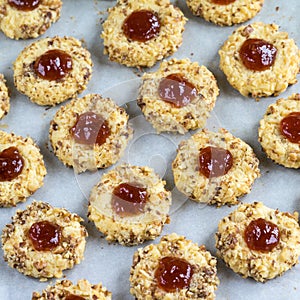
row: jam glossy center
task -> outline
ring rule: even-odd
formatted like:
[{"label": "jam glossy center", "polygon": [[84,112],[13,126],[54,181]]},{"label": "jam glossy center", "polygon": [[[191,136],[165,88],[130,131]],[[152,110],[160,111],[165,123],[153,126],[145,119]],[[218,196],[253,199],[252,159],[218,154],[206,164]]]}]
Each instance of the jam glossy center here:
[{"label": "jam glossy center", "polygon": [[300,143],[300,112],[293,112],[291,113],[281,120],[280,125],[280,129],[283,136],[287,138],[290,142],[295,143]]},{"label": "jam glossy center", "polygon": [[180,74],[171,74],[164,78],[160,82],[158,90],[161,99],[172,104],[178,108],[188,105],[197,95],[197,91],[194,85],[187,80]]},{"label": "jam glossy center", "polygon": [[40,0],[8,0],[8,3],[10,6],[22,11],[31,11],[35,9],[39,6],[40,2]]},{"label": "jam glossy center", "polygon": [[136,183],[123,183],[114,188],[113,192],[112,201],[112,206],[114,210],[118,215],[122,217],[131,216],[137,215],[144,212],[144,208],[148,199],[147,189]]},{"label": "jam glossy center", "polygon": [[274,64],[276,57],[277,51],[276,47],[269,43],[261,39],[247,39],[242,45],[239,51],[240,57],[245,67],[250,70],[257,71],[263,71],[268,69]]},{"label": "jam glossy center", "polygon": [[131,13],[125,20],[122,27],[123,32],[128,39],[135,41],[141,42],[145,42],[155,37],[159,34],[161,25],[159,18],[156,13],[148,10],[138,10]]},{"label": "jam glossy center", "polygon": [[220,5],[227,5],[232,3],[236,1],[237,0],[212,0],[212,3]]},{"label": "jam glossy center", "polygon": [[233,164],[233,158],[231,153],[227,150],[222,148],[209,146],[204,148],[200,151],[199,159],[200,171],[205,177],[209,178],[222,176],[228,173],[228,172],[231,168]]},{"label": "jam glossy center", "polygon": [[0,181],[10,181],[14,179],[22,172],[24,164],[24,160],[23,158],[16,147],[9,147],[1,152],[0,155]]},{"label": "jam glossy center", "polygon": [[244,238],[249,248],[253,250],[264,252],[268,252],[277,246],[280,240],[280,232],[278,226],[262,218],[260,218],[251,222],[246,228],[244,232]]},{"label": "jam glossy center", "polygon": [[71,294],[70,294],[66,296],[65,299],[66,300],[85,300],[85,298],[77,295]]},{"label": "jam glossy center", "polygon": [[32,243],[34,248],[38,251],[49,251],[54,249],[60,244],[61,236],[62,235],[60,226],[57,225],[48,221],[41,221],[33,224],[32,225],[29,230],[29,237]]},{"label": "jam glossy center", "polygon": [[50,81],[54,80],[58,80],[63,78],[72,70],[73,66],[72,59],[70,55],[63,51],[58,49],[54,49],[46,52],[37,59],[34,64],[34,71],[40,78],[45,79]]},{"label": "jam glossy center", "polygon": [[163,258],[159,262],[158,267],[155,272],[155,276],[158,287],[167,292],[174,292],[189,287],[191,279],[193,275],[193,269],[192,265],[185,260],[177,257],[168,256]]},{"label": "jam glossy center", "polygon": [[99,115],[92,112],[87,112],[78,116],[75,125],[71,129],[71,133],[73,137],[76,142],[81,144],[92,145],[97,144],[100,146],[105,143],[111,132],[108,122]]}]

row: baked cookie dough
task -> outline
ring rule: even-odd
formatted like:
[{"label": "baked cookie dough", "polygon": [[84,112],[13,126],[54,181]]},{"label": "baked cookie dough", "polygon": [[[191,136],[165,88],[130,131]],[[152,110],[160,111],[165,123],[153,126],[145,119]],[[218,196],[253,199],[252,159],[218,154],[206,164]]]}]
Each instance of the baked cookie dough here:
[{"label": "baked cookie dough", "polygon": [[[28,96],[31,101],[40,105],[49,105],[53,106],[75,96],[85,90],[86,86],[90,79],[92,71],[92,63],[90,53],[82,45],[80,41],[72,37],[57,37],[41,39],[26,47],[19,55],[14,63],[14,82],[18,91]],[[58,51],[60,55],[56,55]],[[49,72],[45,71],[49,68]]]},{"label": "baked cookie dough", "polygon": [[17,269],[21,273],[37,278],[43,281],[53,277],[59,278],[63,276],[62,270],[71,269],[74,265],[79,263],[83,258],[86,240],[87,232],[85,228],[79,223],[84,220],[77,215],[71,213],[65,209],[53,207],[47,203],[35,201],[23,211],[18,210],[12,219],[12,223],[7,225],[3,230],[2,235],[2,243],[4,254],[4,258],[10,267]]},{"label": "baked cookie dough", "polygon": [[[286,99],[279,99],[276,103],[272,104],[268,107],[263,119],[260,122],[260,126],[258,131],[259,135],[259,141],[267,156],[277,163],[289,168],[300,168],[300,142],[299,144],[300,136],[299,124],[300,116],[300,94],[294,94]],[[291,114],[295,115],[295,112],[298,117],[294,120],[295,124],[288,124],[290,128],[290,133],[295,139],[290,140],[283,133],[282,121]],[[292,130],[292,125],[296,127]]]},{"label": "baked cookie dough", "polygon": [[[127,124],[128,116],[123,108],[119,107],[110,98],[103,98],[97,94],[89,94],[84,97],[73,100],[58,110],[50,124],[50,128],[49,135],[53,150],[55,154],[65,165],[74,167],[75,171],[79,173],[88,170],[94,170],[98,168],[105,168],[117,162],[117,161],[123,153],[127,145],[128,141],[132,138],[133,132],[132,128]],[[82,138],[91,134],[89,144],[82,143],[74,138],[76,135]],[[98,116],[99,124],[86,124],[96,115]],[[96,135],[102,133],[103,139],[98,144]],[[77,131],[72,134],[73,128]],[[89,119],[89,114],[93,115]],[[82,118],[86,115],[86,119]]]},{"label": "baked cookie dough", "polygon": [[[240,139],[235,137],[225,129],[221,129],[216,133],[205,129],[198,132],[188,139],[180,143],[177,151],[177,155],[172,165],[175,184],[178,190],[196,202],[201,202],[210,204],[216,204],[217,206],[238,204],[238,197],[250,192],[253,181],[261,175],[258,166],[259,162],[254,153],[251,147]],[[210,156],[208,151],[211,146],[213,149]]]},{"label": "baked cookie dough", "polygon": [[88,214],[88,218],[94,222],[99,231],[106,235],[106,239],[110,242],[116,241],[123,245],[129,246],[142,243],[146,240],[151,240],[159,236],[165,223],[169,223],[169,218],[168,214],[171,203],[171,193],[165,189],[165,183],[151,168],[145,167],[131,166],[126,164],[122,164],[102,176],[101,180],[92,190],[89,201]]},{"label": "baked cookie dough", "polygon": [[55,285],[49,286],[44,290],[40,293],[35,291],[32,296],[32,300],[50,300],[72,299],[76,300],[82,299],[105,300],[112,300],[111,293],[107,289],[103,287],[101,283],[93,285],[84,279],[80,279],[75,286],[70,280],[56,281]]},{"label": "baked cookie dough", "polygon": [[[109,15],[103,26],[103,31],[101,35],[104,41],[104,54],[108,54],[111,61],[115,61],[130,67],[151,67],[159,60],[174,53],[182,43],[182,36],[186,19],[180,9],[172,5],[169,0],[119,0],[115,7],[109,9]],[[127,31],[132,29],[133,34],[140,34],[148,40],[144,41],[137,40],[135,37],[127,37],[122,29],[125,28],[124,22],[128,21],[133,27],[128,27]],[[146,15],[140,17],[140,21],[129,20],[128,18],[138,11],[149,12],[153,15],[149,21]],[[142,28],[144,23],[147,28]],[[134,25],[139,28],[134,29]]]},{"label": "baked cookie dough", "polygon": [[[22,39],[35,38],[43,34],[51,25],[59,19],[62,5],[62,0],[47,0],[27,1],[0,0],[0,28],[6,36],[12,39]],[[26,6],[26,2],[29,4]]]},{"label": "baked cookie dough", "polygon": [[[251,204],[242,204],[228,216],[220,221],[216,235],[216,247],[218,250],[218,254],[233,271],[245,277],[251,277],[258,281],[262,282],[280,275],[298,263],[298,259],[300,255],[300,230],[298,222],[298,213],[291,214],[282,212],[267,207],[260,202],[255,202]],[[254,243],[256,250],[251,249],[247,244],[252,241],[253,236],[246,235],[244,231],[254,228],[253,234],[259,236],[258,242]],[[268,251],[258,251],[258,246],[262,247],[266,243],[265,239],[267,239]],[[255,223],[257,227],[251,227]],[[265,224],[269,227],[267,230]]]},{"label": "baked cookie dough", "polygon": [[[142,84],[140,88],[137,102],[146,118],[158,132],[166,131],[184,133],[191,129],[196,129],[204,126],[211,110],[213,109],[219,91],[215,77],[205,66],[199,66],[197,62],[192,62],[188,59],[170,59],[172,60],[162,62],[158,71],[151,73],[145,73],[142,78]],[[164,98],[169,101],[163,101]]]},{"label": "baked cookie dough", "polygon": [[[136,251],[133,258],[133,264],[130,272],[131,294],[139,300],[150,299],[204,299],[211,300],[216,298],[214,292],[217,288],[219,281],[217,277],[216,258],[211,255],[206,249],[204,245],[199,246],[191,241],[174,233],[162,237],[159,244],[151,244]],[[162,280],[167,283],[162,285]],[[178,286],[173,286],[176,281]],[[173,281],[173,285],[170,281]]]},{"label": "baked cookie dough", "polygon": [[6,85],[6,81],[3,75],[4,74],[0,74],[0,119],[4,117],[9,111],[10,107],[10,99],[8,90]]},{"label": "baked cookie dough", "polygon": [[203,17],[207,21],[223,26],[223,25],[228,26],[241,23],[246,21],[254,17],[261,9],[265,0],[185,0],[188,6],[194,15]]},{"label": "baked cookie dough", "polygon": [[[290,39],[287,32],[282,32],[278,31],[278,26],[274,24],[265,24],[261,22],[257,22],[252,24],[240,27],[232,34],[224,44],[219,51],[220,59],[220,67],[225,74],[229,83],[243,95],[257,98],[274,95],[275,96],[285,91],[288,86],[297,82],[296,77],[299,71],[300,56],[300,52],[293,39]],[[240,52],[241,48],[247,50],[253,53],[247,54],[249,58],[248,63],[255,62],[261,64],[262,70],[255,71],[246,67],[242,60],[245,55],[241,56]],[[245,45],[250,41],[255,42],[252,40],[256,40],[255,51]],[[264,41],[265,45],[259,45],[259,40]]]},{"label": "baked cookie dough", "polygon": [[3,131],[0,131],[0,155],[1,161],[0,184],[0,207],[5,207],[14,206],[19,202],[23,202],[32,194],[43,185],[43,180],[47,172],[44,164],[43,157],[38,147],[31,138],[18,136],[13,133],[7,133]]}]

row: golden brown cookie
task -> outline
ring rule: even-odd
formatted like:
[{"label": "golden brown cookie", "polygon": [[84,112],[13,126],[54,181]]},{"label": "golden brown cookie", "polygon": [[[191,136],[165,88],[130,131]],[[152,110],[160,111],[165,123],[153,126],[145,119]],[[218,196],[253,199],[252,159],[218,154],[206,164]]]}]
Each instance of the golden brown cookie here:
[{"label": "golden brown cookie", "polygon": [[188,6],[194,15],[203,17],[206,20],[222,26],[229,26],[240,23],[244,22],[254,17],[261,9],[265,0],[185,0]]},{"label": "golden brown cookie", "polygon": [[183,300],[188,299],[202,299],[210,300],[215,299],[215,291],[219,282],[217,277],[216,258],[211,255],[206,249],[204,245],[199,246],[191,241],[174,233],[162,237],[159,244],[151,244],[136,251],[133,258],[133,264],[130,272],[131,294],[139,300],[150,299],[167,299],[174,300],[179,299]]},{"label": "golden brown cookie", "polygon": [[94,222],[99,231],[105,234],[106,238],[109,242],[116,241],[123,245],[134,245],[142,243],[146,240],[151,240],[159,236],[165,223],[169,223],[169,218],[168,214],[171,203],[171,193],[165,189],[165,183],[151,168],[145,167],[131,166],[126,164],[122,164],[102,176],[101,180],[92,190],[89,201],[88,216],[90,220]]},{"label": "golden brown cookie", "polygon": [[62,4],[62,0],[45,0],[27,1],[5,0],[0,0],[0,28],[6,36],[12,39],[22,39],[35,38],[43,34],[51,25],[59,19]]},{"label": "golden brown cookie", "polygon": [[4,74],[0,74],[0,119],[4,117],[9,111],[10,107],[10,99],[8,89],[6,85],[6,81],[3,75]]},{"label": "golden brown cookie", "polygon": [[75,286],[70,280],[66,280],[58,281],[54,285],[50,285],[40,293],[35,291],[32,296],[32,300],[50,300],[49,296],[52,300],[56,300],[67,299],[64,297],[75,297],[70,299],[77,299],[77,300],[81,299],[100,300],[112,300],[111,293],[104,287],[103,287],[101,283],[92,285],[87,280],[83,279],[79,280]]},{"label": "golden brown cookie", "polygon": [[216,235],[216,247],[218,250],[218,254],[233,271],[245,277],[251,277],[258,281],[262,282],[280,275],[291,268],[298,263],[298,259],[300,255],[300,228],[298,222],[298,212],[293,214],[281,212],[267,207],[260,202],[255,202],[251,204],[242,204],[228,216],[224,218],[220,221]]},{"label": "golden brown cookie", "polygon": [[127,124],[128,116],[123,108],[119,107],[110,98],[103,98],[97,94],[89,94],[82,98],[75,99],[59,109],[51,122],[49,135],[53,150],[56,155],[65,165],[74,167],[75,171],[79,173],[88,170],[94,170],[98,168],[105,168],[117,162],[117,161],[123,153],[127,145],[128,141],[132,138],[133,132],[132,128]]},{"label": "golden brown cookie", "polygon": [[219,91],[215,77],[205,66],[199,66],[197,62],[192,62],[188,59],[170,59],[172,60],[162,62],[159,69],[155,72],[151,73],[145,73],[142,78],[142,84],[139,91],[138,104],[141,108],[146,118],[158,132],[166,131],[184,133],[191,129],[196,129],[204,126],[211,110],[213,109]]},{"label": "golden brown cookie", "polygon": [[90,79],[92,71],[92,63],[90,53],[82,45],[80,41],[72,37],[57,37],[41,39],[26,47],[19,55],[14,63],[14,82],[17,89],[22,93],[29,97],[30,100],[40,105],[55,105],[75,96],[85,90],[86,86]]},{"label": "golden brown cookie", "polygon": [[114,8],[109,9],[109,15],[103,26],[103,31],[101,35],[104,41],[104,54],[109,54],[109,59],[130,67],[139,67],[137,66],[151,67],[159,60],[174,53],[182,43],[182,36],[186,19],[180,9],[172,5],[169,0],[119,0]]},{"label": "golden brown cookie", "polygon": [[27,137],[16,136],[14,133],[7,133],[3,131],[0,131],[0,153],[1,161],[0,184],[0,207],[14,206],[19,202],[23,202],[33,193],[43,185],[43,180],[47,172],[44,163],[43,158],[38,147],[31,138]]},{"label": "golden brown cookie", "polygon": [[272,104],[268,107],[263,119],[260,121],[259,134],[259,141],[261,144],[268,157],[275,161],[277,163],[289,168],[300,168],[300,130],[299,126],[300,120],[300,94],[294,94],[286,99],[279,99],[276,103]]},{"label": "golden brown cookie", "polygon": [[235,137],[225,129],[220,129],[218,133],[205,130],[199,131],[189,139],[181,142],[178,148],[176,157],[172,165],[175,184],[178,190],[196,202],[202,202],[219,206],[226,204],[231,205],[238,203],[238,197],[250,192],[254,180],[260,176],[258,165],[259,163],[251,147],[240,139]]},{"label": "golden brown cookie", "polygon": [[282,32],[278,31],[278,26],[274,24],[265,24],[261,22],[257,22],[252,24],[240,27],[229,37],[219,51],[220,59],[220,67],[225,74],[229,83],[243,95],[256,98],[274,95],[275,96],[285,91],[288,86],[297,82],[296,76],[299,72],[300,52],[293,39],[290,39],[287,32]]},{"label": "golden brown cookie", "polygon": [[23,274],[38,278],[43,281],[53,277],[59,278],[63,276],[62,270],[71,269],[83,259],[87,233],[86,229],[79,223],[84,220],[77,215],[71,213],[65,209],[53,207],[47,203],[35,201],[23,211],[18,210],[12,219],[12,223],[7,225],[3,230],[2,235],[2,243],[4,254],[4,258],[9,266],[16,269]]}]

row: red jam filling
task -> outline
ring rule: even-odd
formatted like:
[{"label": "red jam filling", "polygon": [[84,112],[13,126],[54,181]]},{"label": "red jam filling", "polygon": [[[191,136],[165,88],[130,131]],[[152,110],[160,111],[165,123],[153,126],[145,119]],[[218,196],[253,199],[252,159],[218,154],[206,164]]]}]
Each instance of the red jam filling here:
[{"label": "red jam filling", "polygon": [[31,241],[35,250],[40,251],[50,251],[54,249],[60,244],[62,232],[60,226],[57,225],[48,221],[42,221],[32,224],[32,225],[29,230],[28,234]]},{"label": "red jam filling", "polygon": [[35,72],[40,78],[51,81],[63,79],[73,68],[72,60],[71,56],[62,50],[54,49],[55,50],[50,50],[46,52],[38,58],[35,62],[33,67]]},{"label": "red jam filling", "polygon": [[280,240],[280,232],[278,226],[262,218],[260,218],[251,222],[246,228],[244,232],[244,238],[246,242],[248,247],[253,250],[264,252],[268,252],[277,246]]},{"label": "red jam filling", "polygon": [[159,263],[158,267],[155,272],[155,277],[158,287],[167,292],[170,293],[189,287],[191,279],[193,275],[193,269],[192,265],[188,263],[185,259],[178,258],[176,257],[168,256],[161,259]]},{"label": "red jam filling", "polygon": [[125,20],[122,27],[124,33],[127,38],[133,41],[144,42],[154,38],[159,34],[161,25],[159,18],[156,14],[151,11],[147,10],[138,10],[131,13]]},{"label": "red jam filling", "polygon": [[140,186],[140,184],[134,183],[123,183],[114,188],[113,192],[112,201],[112,205],[113,209],[119,216],[124,217],[137,215],[144,212],[144,208],[148,199],[147,189]]},{"label": "red jam filling", "polygon": [[250,70],[257,71],[263,71],[268,69],[274,64],[276,57],[277,51],[276,47],[269,43],[261,39],[247,39],[242,45],[239,52],[240,57],[244,66]]},{"label": "red jam filling", "polygon": [[210,147],[203,148],[200,152],[199,159],[200,171],[205,177],[209,178],[222,176],[228,173],[228,172],[231,168],[233,164],[233,159],[232,155],[229,151],[222,148],[208,146]]},{"label": "red jam filling", "polygon": [[8,3],[10,6],[22,11],[31,11],[37,8],[40,4],[40,0],[8,0]]},{"label": "red jam filling", "polygon": [[197,95],[197,91],[194,85],[188,81],[180,74],[170,74],[165,78],[161,80],[159,86],[158,91],[161,99],[167,102],[172,104],[178,108],[188,105]]},{"label": "red jam filling", "polygon": [[21,155],[16,147],[9,147],[1,152],[0,155],[0,181],[10,181],[14,179],[22,172],[24,164],[24,161]]},{"label": "red jam filling", "polygon": [[212,0],[212,3],[220,5],[227,5],[232,3],[236,1],[237,0]]},{"label": "red jam filling", "polygon": [[70,294],[66,296],[65,299],[66,300],[85,300],[85,298],[77,295],[71,294]]},{"label": "red jam filling", "polygon": [[109,137],[111,133],[110,128],[108,122],[99,115],[92,112],[87,112],[78,116],[75,125],[71,129],[71,133],[75,141],[80,144],[91,145],[97,144],[100,146],[105,143],[107,138]]},{"label": "red jam filling", "polygon": [[287,138],[290,142],[295,143],[300,143],[300,112],[293,112],[291,113],[281,120],[280,125],[280,130],[283,136]]}]

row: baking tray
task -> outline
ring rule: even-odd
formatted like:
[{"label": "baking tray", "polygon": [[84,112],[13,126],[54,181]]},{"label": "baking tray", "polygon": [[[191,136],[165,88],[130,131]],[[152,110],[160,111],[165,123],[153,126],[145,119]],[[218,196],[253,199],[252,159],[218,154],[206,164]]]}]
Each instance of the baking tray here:
[{"label": "baking tray", "polygon": [[[99,92],[105,96],[110,96],[119,104],[127,107],[132,123],[136,128],[135,135],[122,161],[127,161],[134,164],[151,166],[167,180],[167,186],[173,193],[174,202],[171,211],[171,223],[164,227],[163,234],[175,232],[206,246],[215,255],[214,236],[219,220],[235,209],[237,206],[219,208],[195,203],[186,199],[175,190],[170,169],[171,162],[174,158],[178,142],[185,137],[168,134],[158,136],[141,115],[134,102],[143,70],[128,68],[111,62],[103,54],[103,44],[100,38],[101,26],[106,17],[106,9],[115,5],[116,1],[65,0],[63,5],[61,19],[42,36],[73,36],[82,40],[91,53],[94,64],[93,75],[87,89],[82,95]],[[53,155],[48,139],[49,123],[60,105],[53,108],[42,107],[32,103],[24,96],[17,92],[13,85],[13,77],[12,64],[21,50],[34,40],[10,40],[0,33],[0,72],[5,74],[11,93],[11,109],[8,115],[0,121],[0,129],[33,138],[41,148],[48,172],[43,187],[25,202],[17,205],[15,208],[0,208],[0,229],[7,225],[17,209],[23,209],[35,199],[45,201],[55,206],[67,208],[83,217],[89,234],[84,261],[72,269],[64,272],[66,277],[74,282],[84,277],[92,283],[102,282],[113,294],[113,299],[133,299],[129,292],[129,273],[133,254],[136,249],[149,243],[134,247],[125,247],[115,244],[109,245],[102,236],[86,218],[89,190],[101,177],[102,171],[76,175],[71,168],[67,168]],[[219,69],[218,49],[237,26],[229,27],[220,27],[193,16],[183,0],[174,3],[180,7],[188,19],[182,45],[173,57],[190,59],[208,67],[217,77],[220,93],[208,126],[214,128],[222,126],[251,145],[260,160],[261,178],[257,179],[250,194],[242,198],[243,202],[263,201],[267,206],[285,211],[300,211],[300,186],[299,171],[278,166],[266,157],[257,141],[257,131],[259,122],[268,106],[279,98],[270,97],[257,102],[253,99],[243,97],[228,84],[224,75]],[[220,284],[216,294],[218,299],[274,299],[300,299],[300,264],[282,276],[263,284],[250,279],[244,279],[226,267],[222,261],[218,259],[218,274]],[[262,10],[255,18],[247,22],[260,21],[268,23],[277,23],[282,31],[288,31],[291,37],[300,45],[300,20],[298,16],[300,9],[300,2],[296,0],[288,1],[266,1]],[[40,291],[48,285],[54,283],[55,279],[44,282],[23,275],[7,266],[3,259],[2,249],[0,255],[0,300],[31,299],[32,291]],[[299,83],[290,87],[279,97],[285,97],[300,90]],[[151,69],[158,69],[158,64]]]}]

